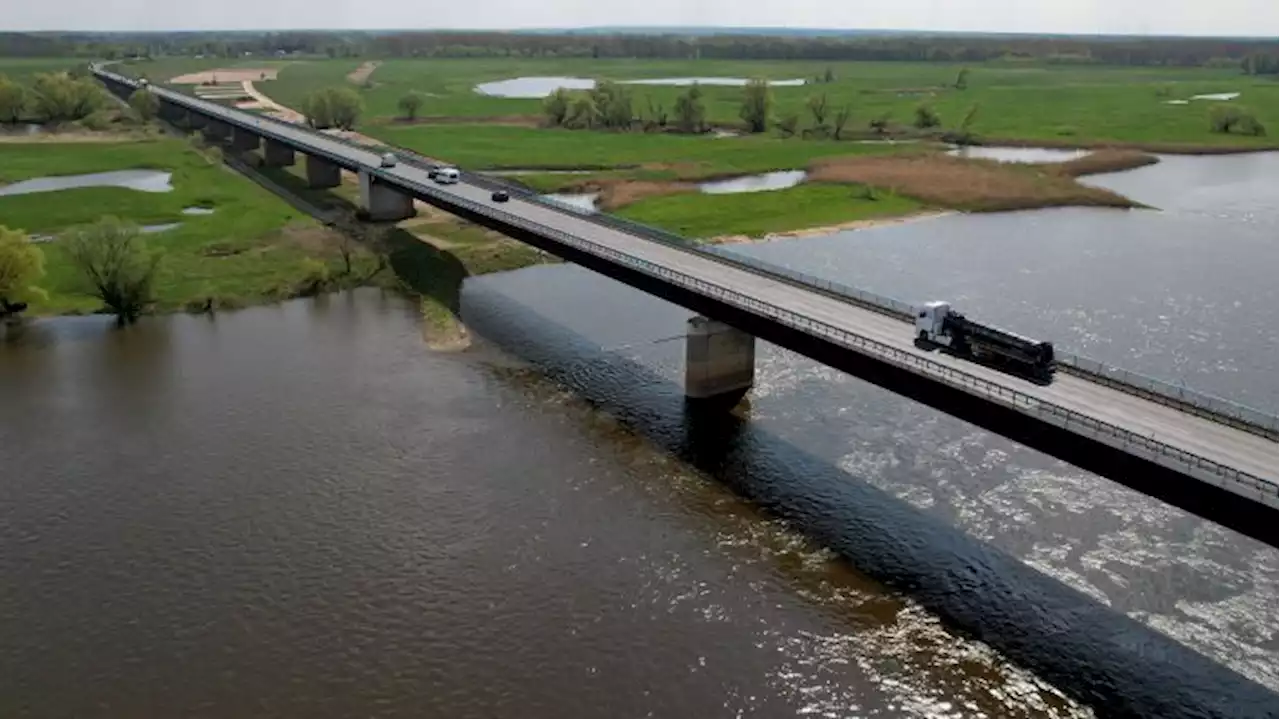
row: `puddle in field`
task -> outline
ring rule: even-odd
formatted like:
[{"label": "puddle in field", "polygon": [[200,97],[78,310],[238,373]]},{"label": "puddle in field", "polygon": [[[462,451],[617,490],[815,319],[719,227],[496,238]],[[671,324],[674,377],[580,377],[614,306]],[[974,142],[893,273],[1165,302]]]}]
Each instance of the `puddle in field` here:
[{"label": "puddle in field", "polygon": [[154,170],[124,170],[108,172],[74,175],[34,178],[0,187],[0,196],[21,195],[88,187],[121,187],[146,192],[160,193],[172,191],[171,177],[173,173]]}]

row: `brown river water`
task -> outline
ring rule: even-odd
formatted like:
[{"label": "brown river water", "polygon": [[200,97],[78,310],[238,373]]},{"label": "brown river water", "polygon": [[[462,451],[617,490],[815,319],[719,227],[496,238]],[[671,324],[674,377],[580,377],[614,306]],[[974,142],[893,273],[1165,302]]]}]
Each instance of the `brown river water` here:
[{"label": "brown river water", "polygon": [[[429,350],[415,304],[372,289],[219,315],[152,318],[121,332],[101,317],[42,320],[0,338],[0,717],[879,717],[1276,716],[1276,552],[1126,489],[773,347],[759,347],[757,385],[747,406],[716,423],[686,415],[680,391],[683,311],[571,266],[544,266],[466,281],[460,305],[475,342],[463,352]],[[937,220],[823,238],[740,247],[741,251],[901,297],[949,297],[967,310],[1082,352],[1273,410],[1276,397],[1276,157],[1184,158],[1097,180],[1162,208],[1161,212],[1070,210]]]}]

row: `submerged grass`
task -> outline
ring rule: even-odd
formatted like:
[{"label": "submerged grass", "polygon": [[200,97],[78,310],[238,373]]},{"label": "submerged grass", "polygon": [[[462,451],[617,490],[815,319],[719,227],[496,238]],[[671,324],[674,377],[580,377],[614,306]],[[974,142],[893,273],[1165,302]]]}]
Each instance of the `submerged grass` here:
[{"label": "submerged grass", "polygon": [[1078,206],[1137,207],[1137,203],[1108,190],[1079,184],[1069,174],[1038,165],[998,162],[993,160],[958,158],[938,154],[929,156],[895,157],[839,158],[815,162],[810,168],[810,179],[819,182],[852,183],[869,185],[914,198],[931,206],[970,211],[998,211],[1074,205]]}]

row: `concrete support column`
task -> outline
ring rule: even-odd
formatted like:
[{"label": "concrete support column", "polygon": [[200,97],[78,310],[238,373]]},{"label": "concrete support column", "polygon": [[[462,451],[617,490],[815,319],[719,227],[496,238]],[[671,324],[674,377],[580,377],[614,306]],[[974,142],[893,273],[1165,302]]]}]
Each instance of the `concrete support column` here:
[{"label": "concrete support column", "polygon": [[264,139],[264,150],[263,154],[265,164],[272,167],[291,166],[295,164],[295,153],[292,147],[282,143],[268,139]]},{"label": "concrete support column", "polygon": [[360,206],[363,214],[372,221],[393,221],[413,217],[416,213],[411,195],[376,182],[375,178],[362,170],[359,174],[360,188]]},{"label": "concrete support column", "polygon": [[239,127],[234,127],[232,137],[232,149],[238,151],[248,151],[258,149],[260,142],[260,136],[253,132]]},{"label": "concrete support column", "polygon": [[224,123],[216,120],[210,119],[205,126],[204,131],[206,138],[213,142],[221,142],[226,140],[230,133],[230,127]]},{"label": "concrete support column", "polygon": [[305,161],[306,173],[309,187],[314,189],[319,188],[329,188],[338,187],[341,183],[341,168],[337,165],[315,156],[307,155]]},{"label": "concrete support column", "polygon": [[203,114],[193,111],[188,111],[186,120],[187,122],[187,126],[193,129],[200,129],[205,127],[208,123],[208,118]]},{"label": "concrete support column", "polygon": [[755,337],[718,321],[696,315],[687,322],[685,396],[692,400],[713,400],[728,407],[736,405],[753,385],[754,377]]}]

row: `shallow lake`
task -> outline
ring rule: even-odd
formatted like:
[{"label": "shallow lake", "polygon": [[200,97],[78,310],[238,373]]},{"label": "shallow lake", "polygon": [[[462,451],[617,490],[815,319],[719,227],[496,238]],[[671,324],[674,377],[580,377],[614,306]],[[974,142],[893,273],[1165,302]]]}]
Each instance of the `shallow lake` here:
[{"label": "shallow lake", "polygon": [[700,192],[707,194],[725,194],[746,193],[784,189],[796,186],[802,182],[808,174],[802,170],[787,170],[705,182],[698,185]]},{"label": "shallow lake", "polygon": [[35,178],[18,182],[0,187],[0,196],[21,195],[88,187],[121,187],[146,192],[160,193],[172,191],[171,177],[173,173],[154,170],[124,170],[108,172]]},{"label": "shallow lake", "polygon": [[1024,147],[974,146],[956,148],[946,153],[953,156],[971,158],[992,159],[1002,162],[1042,163],[1064,162],[1089,154],[1090,150]]}]

